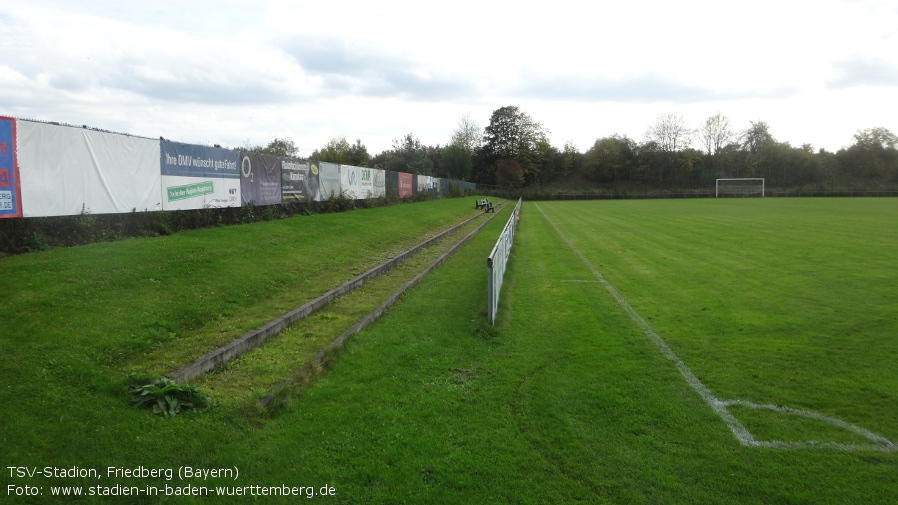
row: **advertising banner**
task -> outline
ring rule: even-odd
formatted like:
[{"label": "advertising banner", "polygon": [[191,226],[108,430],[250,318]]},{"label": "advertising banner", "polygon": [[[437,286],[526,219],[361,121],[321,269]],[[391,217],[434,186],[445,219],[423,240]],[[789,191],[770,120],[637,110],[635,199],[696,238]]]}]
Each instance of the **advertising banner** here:
[{"label": "advertising banner", "polygon": [[16,123],[14,119],[0,116],[0,218],[22,217],[21,195],[16,154]]},{"label": "advertising banner", "polygon": [[398,186],[399,196],[401,198],[407,198],[413,196],[414,192],[414,187],[413,174],[403,173],[401,171],[398,175],[399,182]]},{"label": "advertising banner", "polygon": [[417,175],[417,188],[418,192],[429,191],[433,189],[432,182],[432,176]]},{"label": "advertising banner", "polygon": [[340,164],[325,162],[318,162],[319,174],[319,201],[325,201],[341,194],[341,189]]},{"label": "advertising banner", "polygon": [[16,122],[17,150],[17,163],[20,170],[23,217],[41,217],[66,215],[124,213],[162,210],[162,199],[159,160],[161,141],[77,127],[20,120]]},{"label": "advertising banner", "polygon": [[373,186],[371,196],[373,198],[380,198],[386,196],[386,190],[385,171],[380,169],[370,169],[373,173]]},{"label": "advertising banner", "polygon": [[238,152],[221,148],[179,143],[162,139],[160,140],[163,210],[178,210],[240,206],[241,177]]},{"label": "advertising banner", "polygon": [[240,178],[241,205],[251,204],[258,205],[272,205],[281,203],[281,168],[282,158],[251,152],[241,153]]},{"label": "advertising banner", "polygon": [[399,183],[398,172],[393,171],[389,170],[385,170],[384,173],[385,173],[386,191],[390,196],[399,197]]},{"label": "advertising banner", "polygon": [[341,185],[341,190],[347,198],[354,200],[364,198],[360,193],[359,176],[360,168],[358,167],[346,165],[340,165]]},{"label": "advertising banner", "polygon": [[282,194],[283,201],[288,202],[307,202],[316,200],[318,191],[318,168],[307,160],[303,159],[289,159],[285,158],[280,160],[283,187]]},{"label": "advertising banner", "polygon": [[362,199],[374,198],[374,169],[361,167],[358,169],[359,175],[359,198]]}]

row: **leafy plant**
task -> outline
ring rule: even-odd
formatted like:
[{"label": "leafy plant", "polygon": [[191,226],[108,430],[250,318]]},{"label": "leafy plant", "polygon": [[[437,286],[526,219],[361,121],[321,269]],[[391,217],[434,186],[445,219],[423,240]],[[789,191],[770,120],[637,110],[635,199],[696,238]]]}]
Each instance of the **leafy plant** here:
[{"label": "leafy plant", "polygon": [[132,403],[139,408],[152,409],[153,413],[168,416],[173,416],[185,410],[205,407],[209,405],[209,397],[198,390],[195,386],[187,384],[179,384],[168,378],[163,377],[143,385],[134,386],[129,390],[132,394]]}]

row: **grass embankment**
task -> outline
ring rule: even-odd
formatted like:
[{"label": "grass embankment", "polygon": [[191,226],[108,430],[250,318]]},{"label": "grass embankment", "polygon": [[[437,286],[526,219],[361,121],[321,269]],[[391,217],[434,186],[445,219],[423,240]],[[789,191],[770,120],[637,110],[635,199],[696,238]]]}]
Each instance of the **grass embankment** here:
[{"label": "grass embankment", "polygon": [[196,384],[211,392],[219,402],[249,406],[247,402],[255,402],[265,395],[269,394],[286,378],[293,374],[336,338],[373,310],[460,240],[484,223],[492,214],[484,214],[445,236],[438,242],[421,250],[397,266],[367,282],[361,287],[338,298],[323,310],[298,322],[264,345],[221,367],[213,373],[199,377],[195,380]]},{"label": "grass embankment", "polygon": [[[5,411],[17,413],[2,420],[5,454],[11,457],[40,453],[75,435],[71,422],[103,431],[118,422],[118,409],[128,403],[123,388],[132,377],[161,375],[303,303],[430,236],[477,213],[465,198],[357,211],[351,213],[292,218],[280,221],[194,231],[165,237],[98,244],[5,258],[0,261],[4,287],[0,304],[4,309],[0,330],[5,356],[0,362],[0,401]],[[82,444],[93,437],[73,439],[75,450]]]}]

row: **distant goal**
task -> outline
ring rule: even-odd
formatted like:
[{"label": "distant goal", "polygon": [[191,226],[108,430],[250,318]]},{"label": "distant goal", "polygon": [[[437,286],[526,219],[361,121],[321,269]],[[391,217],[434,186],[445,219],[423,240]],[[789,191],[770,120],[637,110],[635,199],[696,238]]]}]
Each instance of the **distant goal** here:
[{"label": "distant goal", "polygon": [[715,197],[765,197],[765,178],[724,178],[722,179],[716,179]]}]

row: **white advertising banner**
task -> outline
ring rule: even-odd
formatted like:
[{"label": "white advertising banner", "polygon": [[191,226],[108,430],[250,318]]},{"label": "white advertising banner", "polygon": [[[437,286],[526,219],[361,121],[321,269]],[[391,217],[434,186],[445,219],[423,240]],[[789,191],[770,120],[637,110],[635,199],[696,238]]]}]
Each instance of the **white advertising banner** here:
[{"label": "white advertising banner", "polygon": [[326,201],[334,197],[339,197],[341,193],[341,185],[340,164],[325,162],[312,162],[312,166],[311,171],[314,172],[317,163],[319,182],[318,198],[315,201]]},{"label": "white advertising banner", "polygon": [[359,176],[359,198],[362,199],[374,198],[374,169],[362,167],[358,168]]},{"label": "white advertising banner", "polygon": [[160,141],[155,139],[148,139],[75,127],[17,120],[18,156],[24,217],[38,217],[72,215],[84,213],[99,214],[162,210],[162,197],[159,167]]},{"label": "white advertising banner", "polygon": [[358,167],[346,165],[340,165],[341,186],[341,190],[345,197],[353,200],[363,198],[365,197],[360,195],[359,176],[360,168]]},{"label": "white advertising banner", "polygon": [[386,174],[384,170],[378,169],[370,169],[373,173],[373,181],[372,198],[378,198],[386,196]]},{"label": "white advertising banner", "polygon": [[419,192],[431,191],[433,187],[432,182],[432,176],[427,176],[419,175],[417,179],[418,183],[418,188],[417,188]]}]

